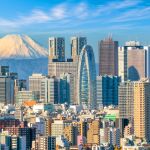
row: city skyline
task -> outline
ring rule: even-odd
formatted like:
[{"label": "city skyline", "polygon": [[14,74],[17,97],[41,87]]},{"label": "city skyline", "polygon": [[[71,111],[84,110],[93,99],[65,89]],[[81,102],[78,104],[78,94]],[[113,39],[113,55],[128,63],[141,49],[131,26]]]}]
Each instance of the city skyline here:
[{"label": "city skyline", "polygon": [[[97,43],[108,35],[112,35],[115,41],[119,41],[119,45],[124,45],[125,41],[136,40],[142,42],[143,45],[147,45],[150,44],[148,39],[149,33],[150,4],[147,0],[132,0],[134,1],[126,0],[122,1],[120,0],[100,1],[92,2],[87,0],[75,2],[74,0],[69,0],[63,2],[59,0],[57,1],[51,0],[53,1],[45,0],[44,2],[40,0],[38,1],[33,0],[29,2],[30,1],[21,0],[23,1],[14,0],[12,4],[8,5],[9,1],[6,0],[1,3],[0,10],[1,8],[0,17],[0,35],[1,37],[7,34],[26,34],[30,36],[41,44],[48,49],[48,37],[55,36],[61,36],[65,37],[66,41],[66,55],[70,56],[70,49],[69,45],[71,36],[84,36],[88,38],[87,42],[93,47],[95,55],[97,56],[98,52],[98,48]],[[98,56],[95,61],[98,62]]]},{"label": "city skyline", "polygon": [[150,30],[150,0],[81,0],[77,1],[73,0],[12,0],[0,0],[1,3],[0,8],[0,150],[104,150],[150,150],[150,42],[149,38]]}]

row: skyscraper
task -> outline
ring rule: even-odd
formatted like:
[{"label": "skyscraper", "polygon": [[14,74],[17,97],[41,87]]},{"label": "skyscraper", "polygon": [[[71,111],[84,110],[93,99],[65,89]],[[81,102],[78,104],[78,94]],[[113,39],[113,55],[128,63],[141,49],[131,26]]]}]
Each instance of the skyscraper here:
[{"label": "skyscraper", "polygon": [[14,102],[14,81],[11,77],[7,76],[0,76],[0,103],[7,104],[13,104]]},{"label": "skyscraper", "polygon": [[111,37],[108,38],[100,41],[99,46],[99,75],[106,75],[104,74],[111,75],[118,75],[118,41],[113,41]]},{"label": "skyscraper", "polygon": [[72,74],[70,73],[64,73],[60,75],[60,84],[59,82],[60,88],[59,86],[60,90],[60,103],[64,103],[67,102],[69,104],[73,104],[74,95],[73,91],[74,93],[74,78]]},{"label": "skyscraper", "polygon": [[71,40],[71,54],[73,61],[74,61],[78,60],[80,53],[82,50],[83,46],[87,44],[87,40],[86,37],[72,37]]},{"label": "skyscraper", "polygon": [[147,50],[143,49],[129,49],[128,52],[128,63],[127,61],[128,65],[128,79],[132,81],[136,81],[141,79],[147,77]]},{"label": "skyscraper", "polygon": [[29,76],[29,91],[32,91],[37,101],[38,100],[40,99],[40,94],[41,84],[41,80],[45,78],[46,77],[41,74],[32,74],[32,76]]},{"label": "skyscraper", "polygon": [[150,68],[149,70],[150,62],[150,48],[147,46],[145,46],[145,47],[140,44],[140,42],[134,41],[130,41],[125,43],[125,46],[121,47],[119,47],[118,52],[118,73],[120,77],[121,75],[122,81],[126,81],[128,79],[132,81],[136,81],[146,77],[150,77]]},{"label": "skyscraper", "polygon": [[127,66],[127,49],[124,47],[119,47],[118,50],[118,76],[121,76],[121,80],[122,82],[126,81],[128,77],[127,74],[128,67]]},{"label": "skyscraper", "polygon": [[59,101],[59,94],[60,96],[59,91],[59,80],[55,77],[47,77],[49,78],[45,78],[41,80],[40,96],[41,101],[46,102],[44,103],[48,103],[57,104]]},{"label": "skyscraper", "polygon": [[84,104],[91,107],[95,107],[96,105],[96,74],[95,63],[95,59],[92,47],[88,45],[85,45],[82,50],[80,54],[79,62],[78,67],[78,76],[77,87],[78,93],[77,91],[78,97],[77,95],[78,103],[80,104]]},{"label": "skyscraper", "polygon": [[51,61],[56,60],[62,62],[60,61],[65,61],[65,39],[61,37],[56,37],[58,38],[52,37],[50,38],[49,39],[49,61]]},{"label": "skyscraper", "polygon": [[109,75],[106,75],[102,76],[98,76],[97,79],[97,104],[101,105],[102,104],[104,106],[114,105],[118,105],[118,88],[120,81],[120,77],[116,76]]},{"label": "skyscraper", "polygon": [[134,83],[134,132],[135,136],[139,138],[143,138],[146,139],[147,142],[150,142],[150,110],[150,83],[148,79],[146,79],[144,80],[138,81]]},{"label": "skyscraper", "polygon": [[144,46],[144,48],[147,52],[147,66],[146,71],[147,69],[146,73],[147,71],[147,78],[149,78],[150,76],[150,45],[148,46]]},{"label": "skyscraper", "polygon": [[134,107],[134,86],[133,88],[134,83],[130,81],[128,81],[121,83],[119,86],[119,92],[118,96],[119,102],[119,111],[120,127],[121,134],[123,137],[123,134],[125,126],[127,126],[130,122],[133,126],[133,121],[134,117],[133,113]]},{"label": "skyscraper", "polygon": [[55,76],[59,78],[61,74],[66,73],[71,73],[72,75],[71,74],[72,78],[71,76],[72,80],[71,83],[73,86],[71,87],[72,93],[70,94],[72,94],[71,98],[72,96],[71,102],[72,104],[76,104],[78,103],[76,98],[77,92],[77,74],[78,66],[78,62],[70,62],[66,61],[64,62],[49,62],[48,69],[48,75],[51,76]]},{"label": "skyscraper", "polygon": [[9,75],[9,66],[0,66],[0,75],[4,76]]}]

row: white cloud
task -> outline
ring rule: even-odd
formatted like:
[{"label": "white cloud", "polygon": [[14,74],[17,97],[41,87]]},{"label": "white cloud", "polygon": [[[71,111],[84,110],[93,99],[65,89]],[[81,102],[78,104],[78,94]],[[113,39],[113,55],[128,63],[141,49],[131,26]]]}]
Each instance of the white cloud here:
[{"label": "white cloud", "polygon": [[111,20],[113,22],[124,22],[131,21],[142,20],[150,18],[150,7],[144,7],[146,8],[137,9],[133,9],[126,12],[122,14],[122,15]]},{"label": "white cloud", "polygon": [[109,13],[113,11],[127,8],[133,7],[139,4],[140,2],[141,4],[141,0],[123,0],[119,1],[111,2],[105,5],[99,5],[96,10],[94,14],[95,16],[98,15],[96,16],[100,15],[103,15],[103,13]]},{"label": "white cloud", "polygon": [[60,4],[62,5],[58,5],[50,10],[50,14],[52,17],[54,21],[56,18],[56,20],[63,19],[67,17],[67,8],[66,4]]},{"label": "white cloud", "polygon": [[[55,6],[51,8],[47,11],[44,11],[40,9],[35,9],[30,12],[30,14],[22,15],[17,16],[17,17],[12,20],[1,18],[0,19],[0,27],[4,27],[4,28],[8,27],[13,28],[15,29],[23,26],[34,25],[42,23],[48,24],[51,28],[56,27],[63,26],[64,28],[67,27],[79,27],[80,25],[87,24],[93,25],[96,24],[100,26],[105,25],[104,24],[108,25],[108,23],[115,23],[129,21],[137,20],[141,19],[148,19],[150,15],[150,7],[146,6],[143,6],[143,8],[139,7],[139,4],[143,2],[140,0],[119,0],[121,1],[116,1],[107,3],[104,5],[98,5],[100,6],[92,5],[92,6],[87,3],[83,2],[77,3],[78,4],[63,3]],[[118,12],[120,13],[116,13],[116,11]]]}]

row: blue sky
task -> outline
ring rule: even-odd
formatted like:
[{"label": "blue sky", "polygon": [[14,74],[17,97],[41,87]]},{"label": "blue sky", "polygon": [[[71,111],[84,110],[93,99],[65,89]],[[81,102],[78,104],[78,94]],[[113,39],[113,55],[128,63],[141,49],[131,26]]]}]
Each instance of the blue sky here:
[{"label": "blue sky", "polygon": [[145,44],[150,44],[150,0],[85,0],[81,1],[69,0],[64,1],[58,0],[0,0],[0,33],[1,37],[7,34],[14,33],[25,34],[29,35],[34,39],[43,45],[47,47],[47,41],[49,36],[62,36],[66,38],[66,52],[69,56],[70,47],[69,42],[69,37],[74,35],[81,36],[87,36],[89,45],[90,43],[93,47],[97,57],[97,42],[112,33],[114,39],[119,41],[120,45],[123,45],[124,42],[130,40],[138,40]]}]

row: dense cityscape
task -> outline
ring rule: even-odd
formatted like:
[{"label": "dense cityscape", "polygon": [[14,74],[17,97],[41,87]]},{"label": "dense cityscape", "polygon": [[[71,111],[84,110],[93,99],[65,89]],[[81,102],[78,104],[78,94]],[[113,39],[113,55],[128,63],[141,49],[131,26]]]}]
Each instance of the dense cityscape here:
[{"label": "dense cityscape", "polygon": [[34,73],[26,79],[19,79],[17,72],[11,72],[9,66],[0,66],[0,149],[5,150],[91,150],[141,150],[150,149],[150,65],[150,46],[143,45],[138,41],[128,41],[123,46],[119,46],[118,41],[114,41],[111,36],[109,36],[98,42],[99,62],[99,71],[97,76],[96,69],[95,58],[93,49],[87,41],[87,37],[77,36],[71,37],[70,44],[71,58],[65,58],[65,38],[61,37],[49,37],[48,42],[49,51],[48,58],[48,74]]}]

